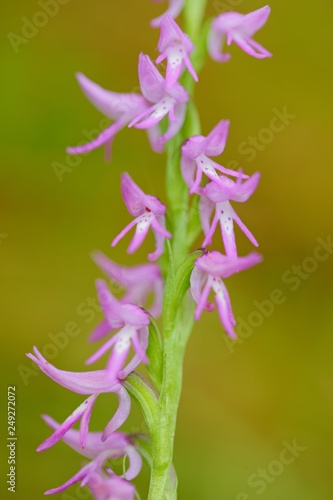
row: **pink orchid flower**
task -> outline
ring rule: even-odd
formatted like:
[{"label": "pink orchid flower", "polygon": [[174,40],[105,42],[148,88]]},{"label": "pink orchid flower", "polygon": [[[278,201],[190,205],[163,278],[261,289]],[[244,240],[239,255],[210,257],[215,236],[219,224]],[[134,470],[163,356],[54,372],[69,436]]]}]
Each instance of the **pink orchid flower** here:
[{"label": "pink orchid flower", "polygon": [[245,257],[238,257],[236,256],[230,257],[223,255],[216,251],[211,251],[196,260],[195,266],[191,276],[191,293],[197,305],[194,318],[198,321],[204,309],[210,312],[214,309],[214,304],[207,301],[211,290],[214,292],[219,315],[222,324],[227,334],[232,338],[238,338],[234,329],[236,323],[233,314],[229,294],[221,278],[227,278],[233,274],[240,272],[253,266],[261,262],[262,258],[260,254],[252,253]]},{"label": "pink orchid flower", "polygon": [[266,6],[257,10],[245,15],[234,12],[221,13],[212,23],[208,41],[208,49],[210,54],[213,59],[219,62],[225,62],[229,60],[231,56],[230,54],[221,52],[221,45],[223,47],[225,40],[229,46],[234,41],[243,51],[256,58],[266,58],[273,55],[258,43],[252,39],[253,35],[265,24],[270,14],[271,10],[269,6]]}]

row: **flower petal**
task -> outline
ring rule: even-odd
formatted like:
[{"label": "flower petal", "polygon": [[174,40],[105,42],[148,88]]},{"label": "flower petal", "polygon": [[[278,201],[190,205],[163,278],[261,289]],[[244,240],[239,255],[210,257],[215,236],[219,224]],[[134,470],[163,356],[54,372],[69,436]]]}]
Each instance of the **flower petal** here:
[{"label": "flower petal", "polygon": [[77,73],[76,77],[85,95],[100,112],[113,120],[117,120],[123,116],[131,116],[136,114],[147,106],[145,99],[140,94],[132,93],[119,93],[106,90],[99,85],[95,83],[81,73]]},{"label": "flower petal", "polygon": [[139,57],[139,68],[138,66],[140,84],[141,90],[144,97],[150,102],[155,103],[159,102],[163,98],[165,91],[165,80],[154,65],[149,56],[141,53]]},{"label": "flower petal", "polygon": [[117,393],[119,400],[119,404],[118,408],[116,412],[105,428],[102,435],[102,441],[104,441],[116,430],[125,422],[129,415],[131,406],[131,399],[125,388],[121,387],[121,388]]}]

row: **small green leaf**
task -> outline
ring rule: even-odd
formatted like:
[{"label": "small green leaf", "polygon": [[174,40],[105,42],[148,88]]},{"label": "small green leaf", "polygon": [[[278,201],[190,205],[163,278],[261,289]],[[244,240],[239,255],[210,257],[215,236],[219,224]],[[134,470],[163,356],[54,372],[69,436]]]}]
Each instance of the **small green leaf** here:
[{"label": "small green leaf", "polygon": [[179,267],[173,281],[173,286],[170,286],[167,291],[167,300],[165,300],[163,314],[163,321],[165,326],[164,333],[164,337],[168,338],[174,327],[178,309],[186,292],[190,286],[190,277],[194,266],[195,260],[203,254],[202,250],[197,250],[188,256]]},{"label": "small green leaf", "polygon": [[140,376],[137,373],[133,372],[125,379],[124,384],[125,388],[127,389],[133,399],[135,400],[143,415],[149,431],[150,432],[153,424],[158,401],[157,396],[149,384]]},{"label": "small green leaf", "polygon": [[194,267],[195,260],[199,257],[203,255],[203,250],[197,250],[192,253],[187,257],[178,270],[175,279],[175,290],[176,288],[175,301],[176,305],[180,304],[186,292],[190,286],[190,278],[192,271]]},{"label": "small green leaf", "polygon": [[163,370],[163,342],[161,334],[156,323],[152,317],[150,317],[149,334],[149,341],[147,351],[147,355],[149,360],[149,364],[147,366],[147,370],[156,390],[159,392],[162,384]]}]

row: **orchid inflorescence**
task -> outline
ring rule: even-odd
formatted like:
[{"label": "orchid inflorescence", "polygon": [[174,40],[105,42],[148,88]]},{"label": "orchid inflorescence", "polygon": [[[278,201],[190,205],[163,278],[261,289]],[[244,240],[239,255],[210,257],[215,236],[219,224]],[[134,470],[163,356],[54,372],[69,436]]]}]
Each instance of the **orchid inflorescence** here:
[{"label": "orchid inflorescence", "polygon": [[[202,29],[206,44],[202,44],[193,29],[198,47],[174,20],[184,8],[187,24],[191,27],[193,0],[170,0],[166,13],[150,22],[152,26],[160,29],[159,54],[154,64],[148,55],[140,54],[138,69],[141,93],[121,93],[105,90],[82,74],[76,75],[82,90],[95,107],[114,122],[89,144],[68,148],[70,154],[82,154],[104,145],[109,158],[115,135],[126,126],[146,130],[153,150],[160,153],[166,150],[168,157],[166,186],[169,200],[169,209],[154,196],[144,193],[127,172],[121,175],[121,192],[128,211],[133,218],[111,243],[112,248],[135,227],[134,234],[127,251],[131,255],[141,246],[150,228],[155,236],[155,250],[148,254],[149,263],[128,267],[119,265],[100,252],[93,253],[93,259],[108,279],[120,285],[125,293],[120,299],[115,297],[104,280],[96,281],[97,294],[104,318],[91,334],[90,341],[108,340],[85,362],[90,365],[109,352],[109,358],[103,370],[77,372],[63,371],[50,364],[36,348],[29,356],[48,377],[69,390],[87,398],[60,424],[45,414],[42,418],[54,432],[36,450],[46,450],[61,440],[89,460],[79,472],[61,486],[47,491],[47,495],[61,492],[76,482],[88,486],[94,498],[101,500],[133,500],[138,493],[130,481],[140,473],[143,457],[152,468],[148,500],[176,499],[177,482],[172,463],[174,433],[181,386],[182,361],[187,340],[193,325],[193,319],[198,320],[204,310],[211,312],[215,306],[208,298],[212,290],[223,329],[229,337],[236,338],[235,323],[229,295],[223,279],[259,263],[262,257],[255,251],[244,257],[238,255],[234,227],[236,223],[254,246],[258,246],[256,239],[241,220],[230,202],[246,202],[256,189],[261,174],[247,175],[241,171],[229,170],[212,159],[224,153],[231,122],[222,119],[206,137],[202,135],[192,99],[193,84],[198,81],[197,73],[203,63],[206,45],[212,58],[220,62],[229,61],[230,55],[221,51],[225,42],[229,45],[233,42],[254,58],[270,57],[270,53],[251,38],[265,23],[271,10],[267,6],[246,15],[230,12],[221,14],[209,23],[208,33]],[[89,423],[96,400],[101,393],[114,393],[119,401],[118,409],[101,432],[89,432]],[[118,431],[130,413],[132,398],[143,412],[149,435],[127,434]],[[219,223],[224,251],[208,250]],[[112,460],[128,457],[130,465],[119,475],[112,468]],[[187,255],[202,228],[204,235],[201,249]],[[135,371],[141,363],[146,364],[150,381]],[[164,330],[162,336],[155,321],[162,313]],[[199,2],[202,16],[206,0],[196,0],[196,13]],[[165,77],[156,67],[166,60]],[[193,196],[197,203],[198,211],[189,209]],[[79,431],[71,428],[80,421]],[[189,301],[189,288],[194,301]],[[131,350],[134,356],[128,361]]]}]

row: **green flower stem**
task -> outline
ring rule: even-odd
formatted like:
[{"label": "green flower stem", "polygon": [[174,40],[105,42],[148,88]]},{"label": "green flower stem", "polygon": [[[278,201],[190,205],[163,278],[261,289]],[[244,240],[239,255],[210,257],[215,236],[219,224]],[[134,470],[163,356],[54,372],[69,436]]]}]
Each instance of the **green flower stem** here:
[{"label": "green flower stem", "polygon": [[[151,429],[152,461],[152,468],[148,500],[177,500],[177,484],[175,479],[175,486],[171,475],[177,415],[182,386],[183,368],[183,363],[187,342],[193,327],[193,302],[189,301],[185,292],[189,287],[189,276],[195,260],[200,254],[187,257],[193,238],[190,234],[189,223],[191,217],[190,213],[188,189],[181,176],[180,165],[181,146],[185,138],[200,133],[200,123],[194,105],[190,101],[186,120],[183,128],[180,132],[167,146],[167,158],[166,180],[168,203],[168,214],[173,236],[169,253],[169,263],[163,310],[163,371],[161,391],[154,414],[154,419]],[[197,48],[193,56],[193,62],[198,72],[202,66],[206,56],[205,44],[207,29],[200,33],[207,0],[186,0],[184,11],[186,31],[192,39]],[[182,82],[192,98],[194,90],[193,81],[185,74]]]}]

